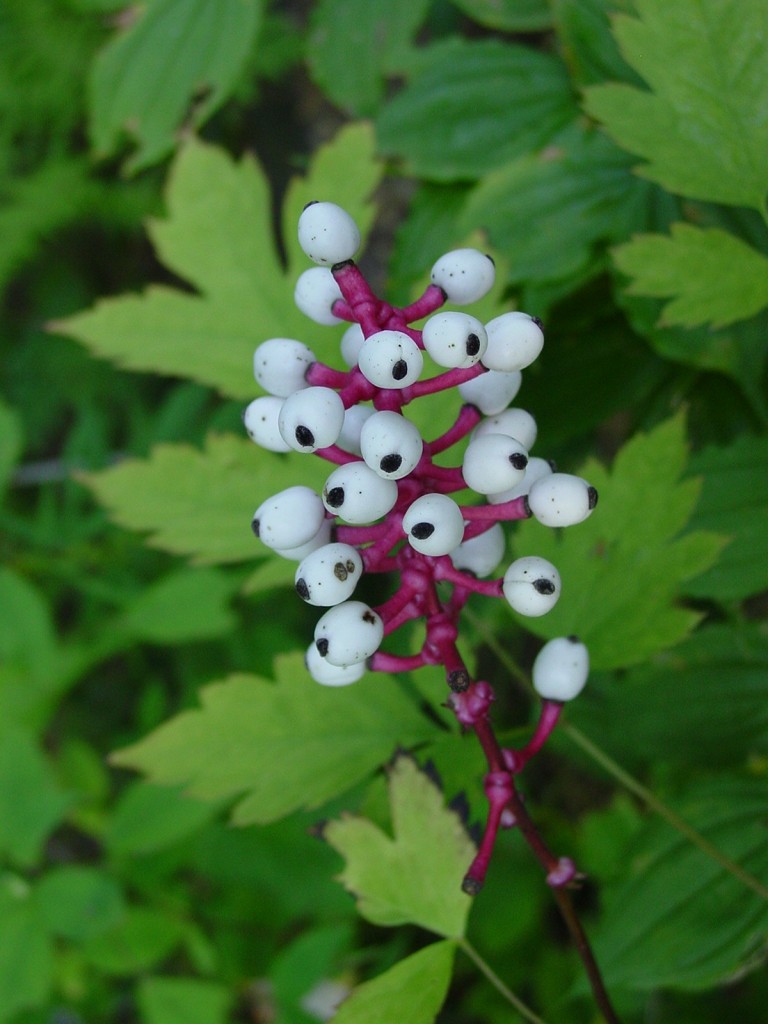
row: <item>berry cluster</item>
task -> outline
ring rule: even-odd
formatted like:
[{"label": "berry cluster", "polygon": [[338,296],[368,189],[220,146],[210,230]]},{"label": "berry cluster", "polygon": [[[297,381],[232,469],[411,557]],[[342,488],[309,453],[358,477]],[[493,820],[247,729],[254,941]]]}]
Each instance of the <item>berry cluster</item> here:
[{"label": "berry cluster", "polygon": [[[579,477],[557,472],[548,461],[528,455],[536,437],[536,422],[527,411],[509,406],[521,386],[521,371],[539,356],[544,339],[540,320],[521,312],[507,312],[485,324],[464,311],[440,311],[446,302],[461,306],[480,300],[494,284],[493,259],[472,248],[444,254],[432,267],[431,283],[420,298],[405,308],[395,308],[375,296],[353,259],[361,242],[353,218],[333,203],[313,202],[303,210],[297,231],[302,249],[318,265],[300,275],[294,295],[299,309],[318,324],[350,323],[340,343],[346,371],[325,365],[300,341],[275,337],[257,347],[254,358],[255,378],[267,394],[251,402],[243,415],[247,432],[256,443],[272,451],[315,453],[333,465],[321,495],[299,484],[264,501],[252,517],[254,534],[277,554],[298,561],[294,584],[302,600],[324,609],[305,659],[316,682],[339,687],[358,681],[367,669],[396,672],[437,664],[445,667],[451,705],[459,721],[477,732],[490,764],[485,786],[491,809],[479,853],[464,882],[471,893],[481,886],[499,826],[522,823],[523,810],[513,779],[551,733],[563,702],[577,695],[587,680],[588,651],[574,636],[545,643],[533,666],[533,685],[542,699],[541,719],[530,742],[522,750],[501,750],[487,719],[494,692],[486,681],[473,681],[457,648],[459,614],[472,594],[502,597],[520,614],[540,617],[560,598],[561,580],[555,565],[534,555],[515,559],[501,578],[489,578],[505,554],[503,523],[533,516],[547,526],[570,526],[589,516],[597,501],[595,489]],[[463,402],[452,427],[427,441],[402,410],[415,399],[456,388]],[[376,608],[352,597],[365,573],[396,573],[400,584],[394,595]],[[382,641],[406,622],[423,619],[425,636],[419,653],[404,655],[381,651]],[[565,885],[575,875],[571,861],[547,856],[548,879],[553,886]],[[466,440],[461,465],[443,466],[434,459]],[[470,489],[483,497],[483,503],[462,503],[452,496]],[[422,380],[425,351],[442,372]],[[420,330],[411,325],[427,318]]]}]

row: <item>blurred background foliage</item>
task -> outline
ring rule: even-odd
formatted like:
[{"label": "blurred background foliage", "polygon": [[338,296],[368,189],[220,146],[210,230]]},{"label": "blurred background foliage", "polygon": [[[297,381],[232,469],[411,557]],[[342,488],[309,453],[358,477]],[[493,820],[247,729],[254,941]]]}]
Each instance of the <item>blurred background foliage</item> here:
[{"label": "blurred background foliage", "polygon": [[[760,1024],[766,1020],[768,689],[768,441],[766,431],[768,13],[762,0],[323,0],[284,3],[250,0],[5,0],[0,13],[0,494],[0,1022],[11,1024],[302,1024],[328,1018],[340,996],[373,977],[380,985],[340,1012],[339,1021],[496,1022],[519,1016],[449,937],[430,946],[417,907],[396,930],[360,910],[338,881],[344,833],[325,844],[312,835],[315,824],[349,809],[385,825],[388,797],[381,765],[408,744],[471,823],[482,818],[481,758],[441,712],[442,684],[434,675],[361,684],[341,712],[303,676],[300,660],[315,620],[291,590],[292,568],[269,559],[249,534],[249,516],[264,497],[319,468],[256,450],[243,436],[240,410],[254,391],[251,349],[271,334],[296,332],[331,362],[339,335],[305,324],[291,305],[293,279],[305,266],[292,233],[297,212],[314,191],[355,211],[369,236],[362,266],[392,301],[405,301],[443,250],[480,237],[499,257],[498,302],[545,318],[548,344],[520,393],[540,424],[537,451],[599,484],[602,505],[590,521],[561,539],[525,523],[512,547],[553,557],[572,588],[553,620],[532,623],[539,637],[576,629],[591,643],[596,673],[548,752],[525,778],[531,810],[555,850],[573,854],[588,877],[577,898],[622,1019],[630,1024]],[[467,935],[507,985],[548,1022],[595,1022],[596,1012],[543,880],[518,835],[505,835]],[[533,712],[524,679],[539,641],[507,608],[472,605],[463,644],[501,696],[493,714],[506,740],[522,737]],[[328,714],[371,737],[364,752],[327,737],[323,772],[303,752]],[[429,804],[424,832],[446,825],[422,784],[401,771],[402,791]],[[276,754],[259,733],[260,706],[282,726],[290,756]],[[426,976],[444,980],[421,1002]],[[424,842],[424,871],[438,854]]]}]

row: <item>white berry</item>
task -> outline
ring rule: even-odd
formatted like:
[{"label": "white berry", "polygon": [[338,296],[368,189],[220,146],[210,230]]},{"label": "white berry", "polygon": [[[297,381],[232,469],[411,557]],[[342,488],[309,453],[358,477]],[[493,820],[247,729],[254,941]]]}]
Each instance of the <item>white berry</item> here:
[{"label": "white berry", "polygon": [[383,623],[379,615],[363,602],[355,601],[347,601],[332,608],[323,615],[316,625],[314,634],[315,644],[320,655],[333,665],[340,666],[356,665],[366,661],[378,648],[383,638]]},{"label": "white berry", "polygon": [[471,248],[464,248],[449,252],[440,257],[433,266],[431,272],[431,282],[442,289],[451,303],[463,305],[477,301],[489,292],[495,280],[495,265],[491,257]]},{"label": "white berry", "polygon": [[340,687],[352,684],[360,680],[366,671],[364,662],[347,666],[335,666],[320,654],[314,642],[308,648],[305,655],[305,664],[313,680],[319,684],[331,687]]},{"label": "white berry", "polygon": [[536,556],[525,556],[514,561],[507,570],[503,579],[503,593],[510,606],[519,613],[531,617],[537,617],[545,614],[553,608],[559,598],[561,590],[561,579],[556,567],[546,560]]},{"label": "white berry", "polygon": [[323,492],[322,500],[326,509],[332,514],[353,525],[358,525],[372,522],[387,514],[392,508],[397,500],[398,490],[396,482],[379,476],[363,461],[344,464],[331,473],[326,482]]},{"label": "white berry", "polygon": [[464,531],[464,521],[460,508],[449,496],[438,493],[430,493],[417,498],[409,507],[404,515],[402,524],[410,545],[418,552],[432,557],[448,554],[460,545]]},{"label": "white berry", "polygon": [[357,549],[348,544],[335,542],[316,549],[298,565],[295,575],[295,588],[300,597],[309,604],[322,607],[330,607],[349,599],[354,591],[362,574],[363,566],[362,559]]},{"label": "white berry", "polygon": [[586,683],[589,672],[589,656],[587,648],[576,636],[554,638],[544,645],[535,659],[532,670],[533,685],[539,695],[545,699],[561,702],[571,700],[579,694]]},{"label": "white berry", "polygon": [[528,495],[528,503],[534,517],[545,526],[570,526],[581,522],[589,516],[597,503],[597,491],[581,478],[570,474],[554,473],[543,477],[534,483]]},{"label": "white berry", "polygon": [[553,466],[549,461],[531,455],[522,480],[512,487],[500,492],[488,494],[487,499],[490,504],[498,504],[507,502],[529,493],[534,483],[539,479],[553,473]]},{"label": "white berry", "polygon": [[307,256],[315,262],[324,266],[330,266],[352,259],[360,246],[360,233],[353,219],[345,210],[333,203],[315,201],[305,207],[298,221],[298,239],[301,247]]},{"label": "white berry", "polygon": [[379,475],[387,479],[397,480],[409,474],[419,462],[423,449],[423,441],[417,427],[403,416],[392,411],[377,411],[363,425],[360,437],[361,454],[367,465]]},{"label": "white berry", "polygon": [[490,494],[513,486],[523,479],[528,460],[527,450],[517,439],[501,433],[485,433],[471,441],[465,452],[462,467],[462,474],[467,486],[481,494]]},{"label": "white berry", "polygon": [[340,349],[342,357],[347,366],[351,368],[356,366],[358,362],[359,353],[365,338],[362,328],[358,323],[353,323],[346,330],[341,338]]},{"label": "white berry", "polygon": [[271,548],[292,548],[308,542],[318,533],[325,518],[325,509],[319,496],[307,486],[295,485],[284,490],[264,501],[254,513],[252,524],[253,531],[265,545]]},{"label": "white berry", "polygon": [[308,386],[305,376],[309,366],[317,360],[314,354],[303,342],[284,338],[273,338],[264,342],[255,349],[253,362],[255,379],[261,387],[271,395],[287,397],[300,389]]},{"label": "white berry", "polygon": [[497,414],[486,418],[476,427],[473,433],[473,437],[478,437],[488,433],[494,433],[505,434],[515,438],[529,451],[534,445],[537,435],[537,426],[535,420],[531,414],[522,408],[508,408]]},{"label": "white berry", "polygon": [[481,413],[487,416],[495,415],[505,409],[518,393],[522,382],[522,374],[518,371],[507,373],[493,370],[489,371],[459,385],[459,393],[465,402],[475,405]]},{"label": "white berry", "polygon": [[505,549],[505,538],[503,530],[499,523],[495,523],[489,529],[478,535],[462,542],[456,549],[450,552],[450,556],[455,568],[467,572],[471,572],[477,577],[484,577],[490,575],[502,560]]},{"label": "white berry", "polygon": [[297,280],[294,293],[294,301],[299,310],[315,322],[324,325],[335,325],[343,321],[333,313],[332,308],[335,302],[344,298],[330,269],[323,267],[313,267],[303,272]]},{"label": "white berry", "polygon": [[346,451],[359,455],[361,454],[360,439],[362,428],[367,419],[371,417],[375,411],[372,407],[356,403],[345,410],[343,423],[341,432],[337,440],[337,444]]},{"label": "white berry", "polygon": [[276,396],[268,395],[256,399],[247,406],[243,414],[243,421],[248,436],[261,447],[270,451],[283,453],[291,450],[280,434],[278,424],[278,417],[284,401]]},{"label": "white berry", "polygon": [[422,337],[425,349],[438,366],[450,368],[468,368],[480,361],[487,347],[487,336],[484,326],[478,319],[463,312],[448,312],[438,313],[429,318],[424,325]]},{"label": "white berry", "polygon": [[488,345],[482,360],[483,364],[490,369],[506,372],[512,372],[524,369],[536,359],[542,350],[544,339],[543,332],[538,321],[526,313],[516,311],[503,314],[490,321],[486,326]]},{"label": "white berry", "polygon": [[283,403],[278,419],[279,432],[286,442],[293,450],[310,453],[334,444],[340,435],[344,419],[344,408],[343,403],[337,392],[327,387],[310,387],[294,393]]},{"label": "white berry", "polygon": [[359,351],[358,364],[361,371],[368,381],[380,388],[397,389],[405,388],[417,380],[423,368],[423,356],[416,342],[408,335],[403,332],[394,330],[384,330],[375,333],[366,338]]},{"label": "white berry", "polygon": [[292,547],[279,547],[273,549],[274,553],[285,559],[293,561],[300,562],[314,551],[330,543],[332,530],[332,520],[325,518],[317,532],[310,539],[303,543]]}]

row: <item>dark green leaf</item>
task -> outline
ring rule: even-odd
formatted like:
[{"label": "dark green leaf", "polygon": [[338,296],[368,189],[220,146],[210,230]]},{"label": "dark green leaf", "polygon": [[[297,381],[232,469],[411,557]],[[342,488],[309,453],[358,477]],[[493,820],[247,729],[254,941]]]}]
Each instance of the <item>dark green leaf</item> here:
[{"label": "dark green leaf", "polygon": [[320,686],[311,680],[299,655],[279,659],[276,684],[253,676],[239,676],[207,686],[201,693],[202,708],[182,713],[138,743],[112,756],[116,764],[143,771],[162,785],[183,785],[191,795],[207,800],[240,797],[234,816],[237,823],[270,822],[300,808],[314,808],[351,787],[388,759],[397,744],[412,745],[430,737],[435,729],[393,683],[371,673],[351,688],[336,689]]},{"label": "dark green leaf", "polygon": [[512,32],[530,32],[548,28],[552,23],[552,14],[548,0],[450,0],[453,4],[474,21],[488,28]]},{"label": "dark green leaf", "polygon": [[180,944],[184,936],[184,925],[175,912],[165,912],[144,907],[130,907],[115,927],[84,943],[81,948],[86,961],[107,974],[126,975],[135,975],[146,971],[165,958]]},{"label": "dark green leaf", "polygon": [[620,12],[629,13],[634,10],[633,0],[554,0],[554,21],[563,52],[564,59],[576,81],[582,86],[611,79],[639,82],[638,77],[623,59],[611,30],[611,18]]},{"label": "dark green leaf", "polygon": [[418,72],[383,109],[377,121],[378,142],[383,152],[404,157],[412,173],[441,181],[477,177],[545,144],[555,133],[574,118],[575,106],[565,69],[556,58],[518,45],[491,40],[472,42],[453,40],[433,45],[421,55]]},{"label": "dark green leaf", "polygon": [[142,1015],[142,1024],[225,1024],[233,996],[227,987],[213,982],[194,978],[166,977],[150,977],[140,980],[138,990],[138,1002]]},{"label": "dark green leaf", "polygon": [[140,855],[152,853],[187,839],[196,832],[217,813],[217,809],[209,803],[191,799],[177,790],[138,781],[125,790],[114,807],[105,835],[105,842],[111,851],[125,855]]},{"label": "dark green leaf", "polygon": [[99,935],[113,927],[121,920],[125,909],[120,888],[112,878],[96,868],[70,865],[55,868],[43,876],[35,891],[35,898],[48,927],[53,934],[77,942],[84,941]]},{"label": "dark green leaf", "polygon": [[34,893],[22,879],[6,876],[0,887],[0,1021],[6,1022],[21,1010],[44,1005],[52,984],[53,962],[53,947],[34,898]]},{"label": "dark green leaf", "polygon": [[135,9],[133,22],[110,42],[95,62],[90,83],[91,103],[90,138],[97,157],[113,155],[127,134],[136,144],[136,150],[128,165],[129,171],[140,171],[168,154],[176,144],[178,132],[185,120],[199,126],[228,97],[251,47],[261,14],[261,0],[154,0],[145,10]]}]

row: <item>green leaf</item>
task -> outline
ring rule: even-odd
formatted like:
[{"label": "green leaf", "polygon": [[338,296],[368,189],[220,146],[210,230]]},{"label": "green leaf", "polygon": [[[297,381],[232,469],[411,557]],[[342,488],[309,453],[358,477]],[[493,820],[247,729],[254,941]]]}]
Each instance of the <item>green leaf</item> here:
[{"label": "green leaf", "polygon": [[600,737],[601,745],[628,767],[651,767],[662,760],[683,767],[697,765],[711,769],[742,764],[747,757],[768,755],[768,641],[762,628],[748,623],[735,626],[712,625],[698,630],[678,646],[627,672],[619,681],[613,676],[595,678],[572,713],[575,722],[591,736]]},{"label": "green leaf", "polygon": [[511,32],[531,32],[548,28],[552,23],[552,14],[548,0],[450,0],[454,5],[475,22],[488,28]]},{"label": "green leaf", "polygon": [[83,943],[81,950],[86,961],[105,973],[120,975],[135,975],[146,971],[167,957],[181,942],[184,936],[184,925],[175,913],[164,912],[144,907],[130,907],[114,927]]},{"label": "green leaf", "polygon": [[228,604],[240,584],[239,580],[212,568],[184,568],[166,576],[145,588],[130,605],[120,620],[118,628],[137,638],[153,643],[166,644],[195,642],[223,635],[233,630],[235,618]]},{"label": "green leaf", "polygon": [[110,850],[119,854],[132,856],[150,854],[176,844],[189,837],[210,821],[218,810],[209,803],[194,800],[175,789],[158,786],[138,780],[123,792],[115,805],[106,830],[104,841]]},{"label": "green leaf", "polygon": [[558,532],[530,520],[523,522],[515,537],[515,554],[534,554],[549,559],[558,567],[563,581],[563,594],[555,609],[539,619],[517,618],[530,630],[546,638],[576,634],[588,645],[593,668],[607,669],[635,664],[683,639],[700,618],[699,613],[677,606],[681,584],[712,566],[726,539],[704,531],[684,532],[700,493],[699,481],[680,479],[686,464],[686,448],[683,418],[678,416],[627,443],[616,458],[611,473],[595,461],[587,464],[579,473],[597,488],[601,500],[591,517],[579,525]]},{"label": "green leaf", "polygon": [[[645,991],[663,987],[686,990],[702,989],[735,978],[760,965],[765,959],[768,934],[768,909],[755,893],[659,819],[652,819],[625,862],[629,873],[624,883],[604,899],[606,913],[595,933],[595,951],[608,986],[618,986]],[[765,827],[765,783],[724,776],[691,788],[677,811],[719,849],[756,876],[768,882],[768,833]]]},{"label": "green leaf", "polygon": [[390,926],[407,923],[416,924],[445,937],[459,938],[464,935],[471,900],[461,889],[461,882],[475,854],[474,848],[457,813],[446,808],[442,792],[410,757],[400,756],[389,771],[389,796],[393,836],[389,836],[367,819],[349,816],[329,822],[323,829],[324,838],[345,858],[346,866],[340,877],[346,888],[355,895],[359,913],[372,923]]},{"label": "green leaf", "polygon": [[429,945],[408,957],[372,980],[361,984],[343,1004],[332,1019],[332,1024],[381,1024],[395,1020],[403,1024],[433,1024],[446,996],[451,977],[455,947],[453,942],[443,941]]},{"label": "green leaf", "polygon": [[589,269],[593,275],[602,269],[603,263],[597,243],[620,239],[645,222],[650,189],[631,175],[627,157],[600,133],[575,123],[539,152],[526,154],[485,176],[471,193],[461,218],[461,224],[485,228],[493,245],[510,261],[510,282],[559,279]]},{"label": "green leaf", "polygon": [[731,233],[715,228],[701,229],[682,223],[672,224],[670,236],[646,234],[637,236],[613,252],[617,268],[632,279],[628,289],[631,294],[658,297],[674,297],[663,307],[660,324],[690,327],[708,323],[717,328],[754,316],[768,305],[768,259]]},{"label": "green leaf", "polygon": [[596,85],[586,90],[586,110],[604,124],[620,146],[648,160],[638,171],[674,193],[714,202],[765,209],[768,174],[768,76],[763,43],[768,33],[768,7],[760,0],[636,0],[637,18],[619,14],[614,21],[614,30],[624,56],[648,84],[649,92],[627,84]]},{"label": "green leaf", "polygon": [[0,735],[0,851],[13,862],[25,865],[33,865],[42,854],[43,845],[50,832],[61,820],[72,801],[70,796],[62,792],[56,784],[50,766],[30,736],[19,729],[7,728]]},{"label": "green leaf", "polygon": [[627,80],[636,83],[640,81],[620,55],[616,41],[610,30],[611,18],[619,12],[630,13],[634,10],[633,0],[554,0],[554,17],[556,30],[564,58],[574,79],[582,86],[611,79]]},{"label": "green leaf", "polygon": [[312,11],[307,53],[313,78],[327,96],[338,105],[360,116],[370,116],[375,113],[384,95],[387,75],[407,68],[407,59],[413,37],[424,19],[430,0],[391,4],[384,6],[365,0],[319,0]]},{"label": "green leaf", "polygon": [[208,686],[201,691],[202,708],[184,712],[140,742],[113,755],[114,764],[143,771],[162,785],[183,785],[190,795],[210,800],[239,797],[233,819],[239,824],[273,821],[300,808],[314,808],[354,785],[387,759],[398,744],[411,745],[426,740],[436,731],[393,682],[371,674],[350,688],[335,689],[323,687],[311,681],[299,655],[281,657],[276,664],[277,683],[243,674]]},{"label": "green leaf", "polygon": [[421,54],[416,74],[383,109],[377,120],[377,136],[383,152],[404,157],[411,173],[439,181],[474,178],[545,144],[557,131],[572,120],[576,111],[564,65],[552,56],[519,45],[490,40],[470,42],[456,39],[434,44]]},{"label": "green leaf", "polygon": [[136,142],[136,151],[126,166],[132,173],[145,168],[167,155],[177,142],[177,133],[185,121],[197,127],[228,97],[252,46],[262,10],[260,0],[153,0],[145,9],[136,11],[132,23],[106,46],[93,65],[90,83],[91,116],[89,126],[90,141],[98,159],[117,153],[126,135]]},{"label": "green leaf", "polygon": [[232,995],[228,988],[213,982],[192,978],[162,977],[151,977],[140,980],[138,987],[138,1003],[142,1016],[142,1024],[224,1024],[228,1018],[228,1009],[232,1001]]},{"label": "green leaf", "polygon": [[130,529],[150,531],[148,544],[174,553],[193,556],[198,562],[236,562],[271,554],[251,534],[250,521],[254,511],[263,500],[298,481],[321,489],[328,469],[319,459],[306,458],[300,465],[301,455],[282,457],[260,450],[250,441],[229,435],[210,435],[203,452],[188,445],[158,445],[147,460],[131,459],[100,473],[88,474],[83,480],[119,524]]},{"label": "green leaf", "polygon": [[46,1002],[51,985],[53,968],[53,953],[52,944],[34,898],[34,892],[20,879],[5,875],[0,888],[0,1021],[8,1020],[21,1010],[42,1006]]},{"label": "green leaf", "polygon": [[22,431],[20,419],[15,411],[4,402],[0,400],[0,495],[4,492],[21,453],[22,443]]},{"label": "green leaf", "polygon": [[687,472],[703,477],[701,498],[692,518],[692,525],[698,528],[715,531],[729,537],[730,541],[715,566],[685,585],[686,592],[698,597],[714,597],[721,600],[739,600],[768,589],[768,532],[765,527],[768,520],[768,439],[744,436],[727,447],[713,446],[693,455]]},{"label": "green leaf", "polygon": [[289,265],[283,268],[275,246],[271,197],[265,173],[249,156],[235,164],[223,151],[193,140],[186,144],[173,164],[167,189],[168,218],[151,224],[151,235],[163,263],[198,290],[196,296],[164,286],[151,287],[141,295],[102,300],[92,309],[51,325],[54,329],[87,345],[94,353],[131,369],[155,371],[199,381],[231,397],[250,400],[258,390],[251,373],[253,349],[268,337],[301,337],[306,334],[317,357],[338,365],[339,330],[319,329],[298,311],[293,300],[295,279],[309,264],[296,242],[296,196],[309,194],[309,198],[339,199],[365,232],[374,213],[368,201],[381,172],[373,157],[373,136],[369,125],[359,124],[345,128],[317,154],[307,178],[290,186],[287,203],[293,215],[284,232]]},{"label": "green leaf", "polygon": [[35,898],[45,919],[48,929],[55,935],[78,942],[90,939],[114,927],[121,919],[125,909],[120,888],[114,880],[97,868],[69,865],[54,868],[43,876],[35,891]]}]

